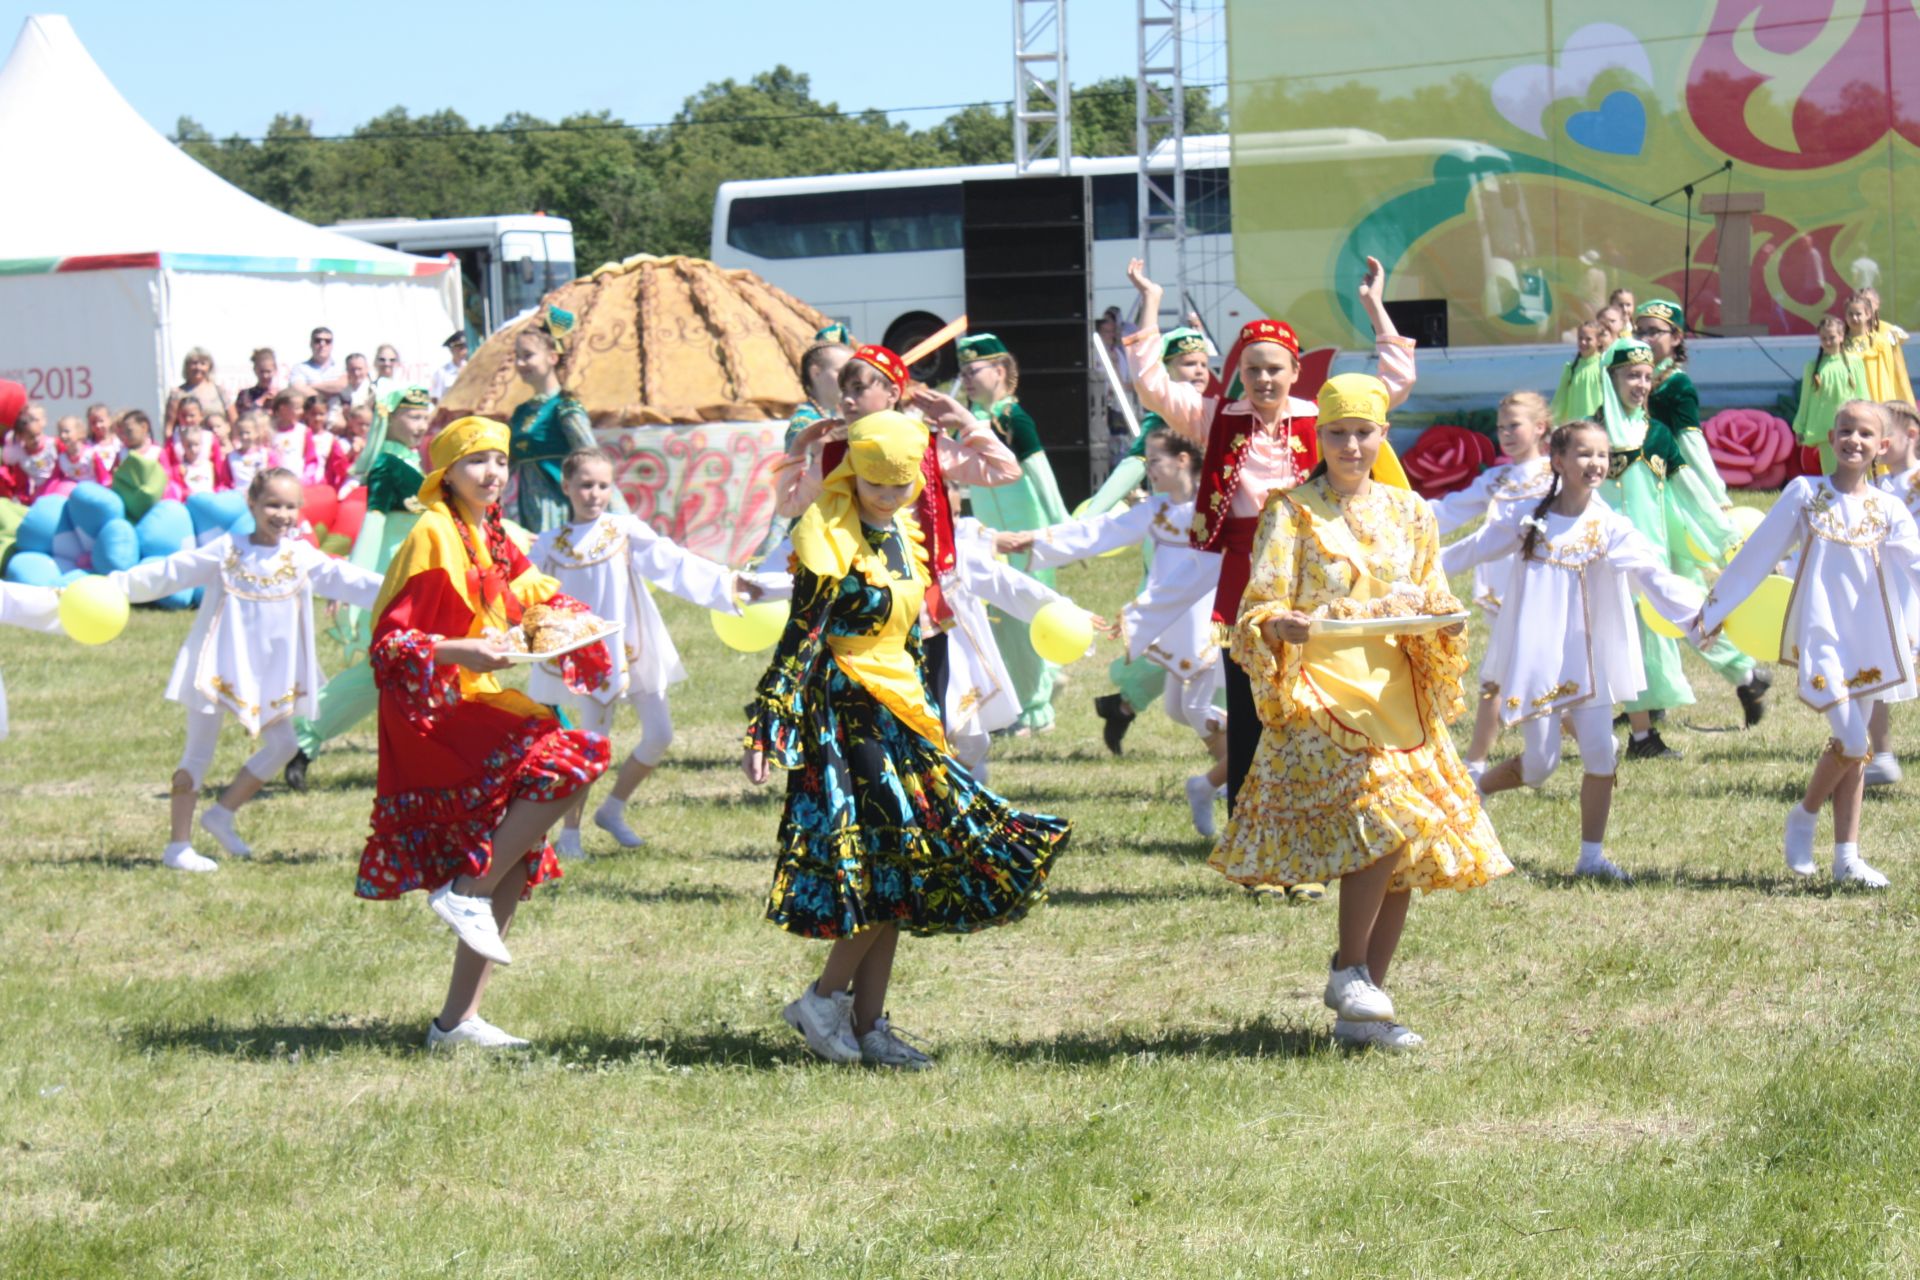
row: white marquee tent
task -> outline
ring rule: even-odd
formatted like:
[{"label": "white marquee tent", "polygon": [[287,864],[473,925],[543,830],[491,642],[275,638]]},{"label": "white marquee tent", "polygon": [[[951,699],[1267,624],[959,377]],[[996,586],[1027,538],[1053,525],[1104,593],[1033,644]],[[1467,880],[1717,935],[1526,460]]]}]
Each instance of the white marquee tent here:
[{"label": "white marquee tent", "polygon": [[256,200],[203,167],[145,122],[114,88],[61,15],[29,16],[0,72],[0,172],[14,176],[0,225],[0,377],[18,380],[55,415],[79,412],[94,401],[158,412],[189,348],[206,347],[216,359],[216,380],[230,392],[253,381],[247,356],[255,346],[274,347],[283,373],[309,354],[307,335],[318,324],[334,329],[338,358],[391,341],[402,354],[402,374],[422,379],[445,358],[439,345],[461,318],[459,273],[442,261],[403,254],[314,227]]}]

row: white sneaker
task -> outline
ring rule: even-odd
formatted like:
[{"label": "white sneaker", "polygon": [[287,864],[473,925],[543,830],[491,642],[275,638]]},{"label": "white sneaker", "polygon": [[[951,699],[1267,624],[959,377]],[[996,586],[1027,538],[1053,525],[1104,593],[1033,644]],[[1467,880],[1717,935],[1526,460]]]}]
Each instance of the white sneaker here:
[{"label": "white sneaker", "polygon": [[645,838],[633,830],[626,820],[624,803],[609,799],[596,808],[593,814],[593,823],[609,834],[624,848],[638,848],[646,843]]},{"label": "white sneaker", "polygon": [[1589,877],[1626,883],[1631,881],[1631,876],[1608,858],[1604,852],[1589,854],[1583,853],[1578,859],[1572,875],[1578,877]]},{"label": "white sneaker", "polygon": [[1353,1021],[1337,1018],[1332,1033],[1334,1041],[1344,1047],[1356,1050],[1374,1048],[1391,1053],[1404,1052],[1424,1045],[1424,1038],[1402,1025],[1391,1021]]},{"label": "white sneaker", "polygon": [[1890,882],[1886,876],[1870,865],[1856,854],[1849,856],[1836,855],[1831,869],[1835,883],[1850,883],[1873,889],[1887,888]]},{"label": "white sneaker", "polygon": [[558,837],[553,843],[557,855],[561,860],[572,861],[582,860],[587,856],[582,846],[580,829],[563,826]]},{"label": "white sneaker", "polygon": [[1186,780],[1185,787],[1192,823],[1196,832],[1203,837],[1212,838],[1216,835],[1214,812],[1215,788],[1204,775],[1193,775]]},{"label": "white sneaker", "polygon": [[1373,982],[1365,963],[1343,969],[1330,967],[1330,974],[1323,996],[1323,1002],[1342,1019],[1359,1022],[1368,1021],[1391,1021],[1395,1012],[1389,996]]},{"label": "white sneaker", "polygon": [[477,954],[500,965],[510,965],[511,957],[501,937],[492,912],[490,900],[482,897],[456,894],[453,890],[453,880],[429,895],[429,905],[454,931],[458,940]]},{"label": "white sneaker", "polygon": [[1881,752],[1874,754],[1864,770],[1864,784],[1869,787],[1893,785],[1903,780],[1903,772],[1895,755],[1891,752]]},{"label": "white sneaker", "polygon": [[1786,864],[1794,874],[1805,877],[1813,875],[1817,869],[1813,853],[1813,845],[1817,829],[1818,815],[1807,812],[1801,804],[1795,803],[1790,809],[1785,824],[1784,847]]},{"label": "white sneaker", "polygon": [[916,1071],[929,1069],[934,1061],[927,1055],[901,1039],[891,1028],[890,1020],[884,1016],[877,1019],[872,1029],[858,1038],[862,1060],[872,1065]]},{"label": "white sneaker", "polygon": [[852,998],[849,992],[839,991],[822,998],[810,984],[802,995],[783,1009],[783,1020],[803,1036],[810,1050],[823,1060],[844,1065],[862,1061],[861,1048],[851,1031]]},{"label": "white sneaker", "polygon": [[443,1031],[435,1020],[430,1022],[426,1042],[427,1048],[434,1051],[449,1050],[464,1047],[499,1050],[509,1050],[529,1048],[529,1040],[511,1035],[494,1026],[477,1015],[462,1022],[451,1030]]},{"label": "white sneaker", "polygon": [[241,858],[250,858],[254,855],[251,847],[236,834],[233,824],[235,816],[233,812],[217,804],[205,809],[199,819],[200,826],[214,838],[229,855]]},{"label": "white sneaker", "polygon": [[188,843],[182,842],[168,845],[163,854],[163,865],[171,869],[190,872],[214,872],[219,870],[219,864],[213,860],[198,854]]},{"label": "white sneaker", "polygon": [[1488,767],[1488,763],[1484,760],[1464,762],[1466,770],[1470,778],[1476,785],[1476,790]]}]

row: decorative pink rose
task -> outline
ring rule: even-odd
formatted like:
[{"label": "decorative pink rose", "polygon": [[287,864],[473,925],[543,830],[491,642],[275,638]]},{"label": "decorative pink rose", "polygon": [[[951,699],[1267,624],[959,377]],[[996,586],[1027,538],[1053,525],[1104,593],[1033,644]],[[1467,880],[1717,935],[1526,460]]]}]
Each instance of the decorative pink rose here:
[{"label": "decorative pink rose", "polygon": [[1489,437],[1460,426],[1437,424],[1424,430],[1413,446],[1400,457],[1413,488],[1424,497],[1433,498],[1464,488],[1493,461],[1497,450]]},{"label": "decorative pink rose", "polygon": [[1761,409],[1729,409],[1712,416],[1701,427],[1713,459],[1725,483],[1732,488],[1773,490],[1781,488],[1798,467],[1798,445],[1787,422]]}]

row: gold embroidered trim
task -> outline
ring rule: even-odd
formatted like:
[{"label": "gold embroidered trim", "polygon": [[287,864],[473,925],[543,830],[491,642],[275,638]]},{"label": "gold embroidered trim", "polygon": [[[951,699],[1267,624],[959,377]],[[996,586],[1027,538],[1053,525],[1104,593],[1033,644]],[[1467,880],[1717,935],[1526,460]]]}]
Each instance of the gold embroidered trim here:
[{"label": "gold embroidered trim", "polygon": [[1830,484],[1824,483],[1816,486],[1806,508],[1806,515],[1810,532],[1821,539],[1838,544],[1862,547],[1878,546],[1885,538],[1889,529],[1889,520],[1880,505],[1880,495],[1873,493],[1863,494],[1861,500],[1866,512],[1856,524],[1848,526],[1839,508],[1839,496]]},{"label": "gold embroidered trim", "polygon": [[1870,667],[1860,671],[1846,681],[1847,687],[1851,689],[1856,689],[1880,682],[1884,675],[1879,667]]},{"label": "gold embroidered trim", "polygon": [[1561,684],[1547,691],[1544,695],[1533,699],[1532,704],[1535,709],[1543,709],[1558,701],[1578,692],[1577,684],[1569,681]]}]

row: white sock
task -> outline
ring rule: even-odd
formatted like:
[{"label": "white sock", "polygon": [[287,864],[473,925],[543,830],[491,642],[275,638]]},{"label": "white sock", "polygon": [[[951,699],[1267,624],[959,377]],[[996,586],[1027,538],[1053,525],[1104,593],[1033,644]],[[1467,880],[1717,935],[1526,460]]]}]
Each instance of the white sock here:
[{"label": "white sock", "polygon": [[1466,760],[1465,765],[1466,769],[1472,779],[1478,782],[1487,769],[1487,762],[1483,760]]},{"label": "white sock", "polygon": [[1650,735],[1653,730],[1640,731],[1636,730],[1630,731],[1631,740],[1637,742],[1646,740]]},{"label": "white sock", "polygon": [[176,841],[168,843],[163,852],[167,855],[175,855],[183,851],[191,850],[191,841]]},{"label": "white sock", "polygon": [[1836,865],[1841,865],[1859,860],[1858,842],[1836,842],[1834,846],[1834,861]]},{"label": "white sock", "polygon": [[1604,857],[1604,842],[1597,842],[1581,841],[1579,863],[1586,864],[1594,862]]}]

